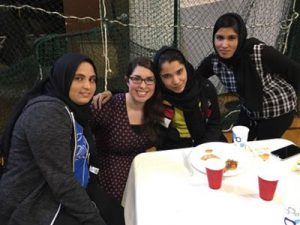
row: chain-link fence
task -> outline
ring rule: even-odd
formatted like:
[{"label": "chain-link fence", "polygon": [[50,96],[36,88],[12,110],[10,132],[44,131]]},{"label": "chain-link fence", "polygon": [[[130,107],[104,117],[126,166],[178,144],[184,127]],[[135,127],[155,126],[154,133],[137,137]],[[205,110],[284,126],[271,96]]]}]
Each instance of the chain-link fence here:
[{"label": "chain-link fence", "polygon": [[[152,57],[154,52],[163,45],[173,45],[181,49],[190,61],[196,67],[204,57],[212,51],[212,30],[215,20],[222,14],[226,12],[239,12],[247,23],[249,36],[254,36],[274,46],[283,52],[287,50],[287,40],[292,38],[290,31],[291,26],[297,19],[297,9],[296,0],[138,0],[75,0],[29,0],[25,1],[17,0],[7,0],[0,3],[0,125],[0,134],[13,106],[23,93],[31,87],[35,81],[48,75],[52,63],[65,52],[80,52],[88,55],[95,60],[98,69],[99,81],[98,89],[125,88],[123,78],[128,62],[131,58],[142,55]],[[293,58],[299,59],[300,51],[292,53]],[[293,39],[294,46],[298,43],[300,38],[298,34],[298,41]],[[290,44],[289,49],[294,48]]]},{"label": "chain-link fence", "polygon": [[[293,58],[295,60],[300,63],[300,19],[298,16],[298,18],[294,20],[292,27],[291,25],[291,30],[288,36],[288,47],[287,52],[289,57]],[[296,12],[300,13],[300,1],[296,1],[293,7]],[[295,14],[294,14],[295,16],[297,15]]]}]

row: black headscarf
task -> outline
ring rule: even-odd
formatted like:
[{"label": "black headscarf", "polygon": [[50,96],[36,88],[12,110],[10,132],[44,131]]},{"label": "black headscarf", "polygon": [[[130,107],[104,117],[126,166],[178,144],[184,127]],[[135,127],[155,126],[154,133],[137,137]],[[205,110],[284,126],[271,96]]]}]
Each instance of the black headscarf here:
[{"label": "black headscarf", "polygon": [[[195,142],[195,145],[199,144],[204,134],[205,130],[205,117],[203,113],[206,111],[206,102],[204,98],[204,94],[201,91],[200,80],[196,79],[195,72],[193,66],[187,61],[182,53],[178,49],[171,47],[165,46],[158,50],[154,57],[154,63],[156,70],[155,74],[157,82],[158,87],[161,88],[162,94],[164,99],[168,101],[173,105],[183,111],[186,124],[191,135]],[[164,54],[172,51],[179,53],[184,61],[184,64],[187,71],[187,81],[186,85],[184,89],[181,93],[176,93],[166,88],[162,82],[160,75],[160,65]],[[201,101],[201,107],[198,106]]]},{"label": "black headscarf", "polygon": [[[155,75],[156,77],[157,85],[161,88],[161,92],[163,96],[163,98],[171,102],[175,106],[185,111],[189,111],[194,109],[198,105],[199,101],[199,96],[200,92],[198,80],[196,79],[194,70],[191,64],[187,61],[182,53],[177,49],[173,47],[165,46],[158,50],[154,57],[154,63],[156,71]],[[187,83],[182,93],[176,93],[166,88],[162,82],[160,76],[160,60],[163,55],[171,51],[179,53],[184,61],[184,65],[187,71]]]},{"label": "black headscarf", "polygon": [[254,38],[247,39],[247,29],[245,24],[241,16],[235,13],[226,13],[217,19],[213,31],[213,45],[216,53],[217,53],[216,49],[214,45],[215,34],[220,28],[229,27],[228,25],[224,26],[228,20],[232,19],[236,21],[238,36],[238,45],[236,50],[233,56],[229,59],[223,59],[217,54],[219,59],[228,66],[233,68],[233,70],[237,83],[238,92],[244,101],[243,104],[249,109],[255,111],[262,111],[262,85],[261,80],[256,70],[255,66],[250,57],[253,52],[253,46],[262,42]]},{"label": "black headscarf", "polygon": [[80,63],[84,61],[89,62],[94,68],[96,73],[96,69],[93,61],[86,56],[79,54],[72,53],[68,53],[63,56],[58,60],[56,62],[52,68],[51,73],[49,77],[49,81],[45,84],[45,94],[49,96],[55,97],[63,101],[71,110],[74,114],[76,121],[80,123],[84,127],[92,117],[92,113],[90,107],[90,102],[84,105],[78,105],[73,102],[69,97],[69,93],[71,84],[73,80],[75,73]]},{"label": "black headscarf", "polygon": [[7,158],[10,146],[12,132],[16,122],[23,110],[27,103],[32,99],[39,96],[44,95],[55,97],[63,101],[70,109],[74,114],[75,120],[81,124],[84,128],[84,133],[87,140],[89,144],[91,151],[95,151],[94,143],[88,122],[92,117],[92,113],[90,107],[90,103],[83,105],[78,105],[73,102],[69,97],[69,93],[71,84],[75,75],[75,73],[80,63],[85,62],[89,62],[94,68],[96,73],[96,68],[92,60],[86,56],[81,54],[73,53],[68,53],[59,58],[55,63],[52,68],[49,76],[44,80],[40,81],[26,94],[23,97],[17,105],[12,116],[7,125],[4,132],[1,142],[1,146],[2,155]]}]

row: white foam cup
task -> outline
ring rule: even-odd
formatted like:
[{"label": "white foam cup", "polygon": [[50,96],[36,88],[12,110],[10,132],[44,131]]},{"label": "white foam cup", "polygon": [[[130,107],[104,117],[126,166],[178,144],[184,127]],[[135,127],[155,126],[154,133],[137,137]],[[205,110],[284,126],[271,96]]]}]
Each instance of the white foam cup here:
[{"label": "white foam cup", "polygon": [[245,126],[234,126],[232,129],[232,133],[233,141],[234,145],[240,149],[245,149],[248,138],[249,128]]}]

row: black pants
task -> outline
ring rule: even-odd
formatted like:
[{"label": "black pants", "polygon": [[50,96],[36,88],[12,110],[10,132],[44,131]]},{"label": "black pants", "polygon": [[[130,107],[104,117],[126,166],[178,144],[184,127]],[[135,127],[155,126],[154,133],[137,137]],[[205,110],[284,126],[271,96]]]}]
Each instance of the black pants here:
[{"label": "black pants", "polygon": [[[91,180],[87,188],[87,192],[90,197],[91,200],[95,203],[99,210],[101,217],[103,218],[107,225],[125,225],[124,214],[124,210],[123,208],[118,201],[108,195],[102,190],[97,185],[96,181]],[[76,218],[69,214],[62,208],[54,224],[55,225],[81,225],[77,219]]]},{"label": "black pants", "polygon": [[124,213],[124,209],[116,199],[110,196],[100,188],[97,184],[97,182],[92,180],[89,184],[87,190],[87,192],[90,197],[92,201],[94,201],[99,210],[102,217],[108,225],[125,225]]},{"label": "black pants", "polygon": [[240,112],[237,122],[235,125],[243,125],[248,127],[250,131],[249,132],[248,141],[255,140],[261,140],[275,138],[280,138],[284,133],[290,126],[292,123],[294,116],[294,111],[285,114],[278,117],[267,119],[254,120],[248,117],[246,113],[243,111]]},{"label": "black pants", "polygon": [[9,223],[9,221],[10,217],[6,217],[6,216],[0,214],[0,223],[1,225],[5,225]]}]

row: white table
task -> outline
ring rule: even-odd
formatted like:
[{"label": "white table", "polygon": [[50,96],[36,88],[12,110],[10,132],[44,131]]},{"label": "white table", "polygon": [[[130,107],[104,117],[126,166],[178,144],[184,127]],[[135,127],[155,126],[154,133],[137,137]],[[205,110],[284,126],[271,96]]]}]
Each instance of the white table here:
[{"label": "white table", "polygon": [[[282,198],[287,187],[296,185],[300,191],[300,172],[291,172],[291,166],[295,161],[295,157],[281,162],[282,170],[284,176],[280,180],[273,200],[268,202],[260,199],[258,195],[258,185],[256,168],[258,160],[253,158],[253,164],[242,174],[230,177],[224,177],[221,189],[217,190],[213,190],[208,187],[206,175],[195,170],[192,176],[184,163],[182,151],[190,152],[192,148],[172,150],[147,153],[143,153],[137,156],[132,163],[122,203],[125,209],[125,215],[126,225],[197,225],[201,224],[218,225],[224,224],[233,225],[261,225],[265,224],[276,225],[283,225],[282,215],[283,211],[282,204]],[[273,150],[287,145],[292,142],[284,139],[272,139],[269,140],[249,142],[248,144],[251,148],[264,147],[266,146]]]}]

